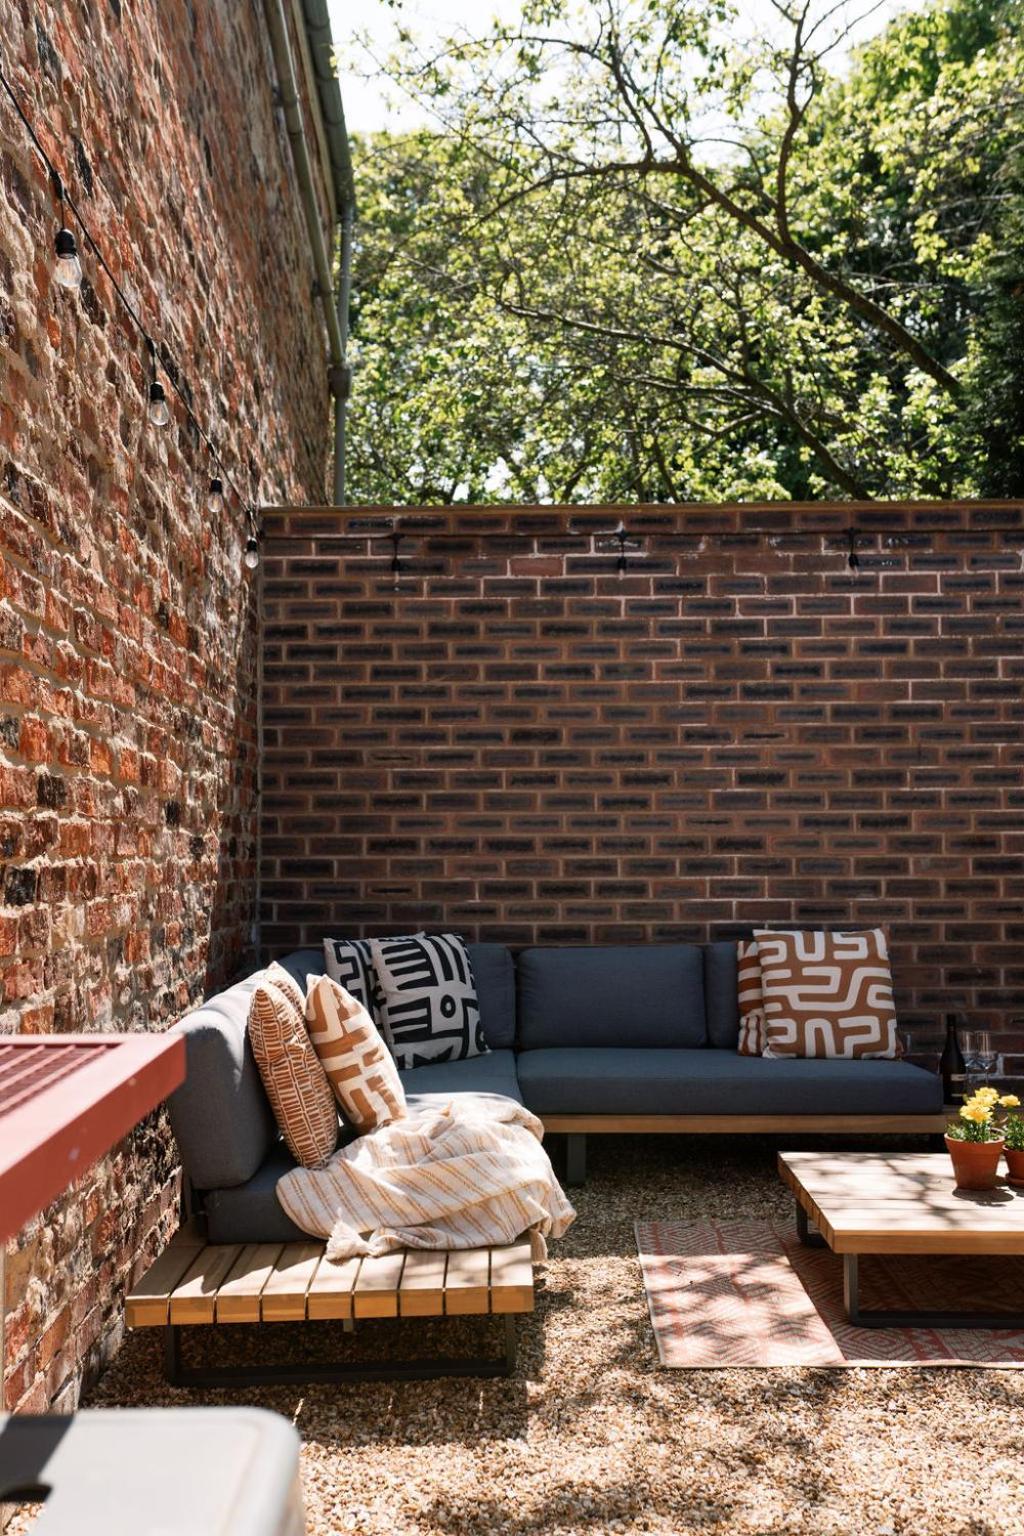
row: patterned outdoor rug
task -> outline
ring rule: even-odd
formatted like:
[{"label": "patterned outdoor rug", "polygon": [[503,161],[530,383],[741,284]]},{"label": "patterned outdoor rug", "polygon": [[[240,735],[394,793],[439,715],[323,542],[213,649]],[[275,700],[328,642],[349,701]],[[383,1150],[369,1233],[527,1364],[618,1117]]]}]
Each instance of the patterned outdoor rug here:
[{"label": "patterned outdoor rug", "polygon": [[[647,1298],[661,1364],[670,1368],[927,1365],[1024,1366],[1024,1330],[855,1329],[847,1322],[842,1302],[842,1259],[827,1249],[801,1246],[794,1223],[653,1221],[637,1223],[635,1229]],[[1021,1260],[893,1256],[860,1259],[862,1306],[886,1309],[1021,1310],[1024,1268]]]}]

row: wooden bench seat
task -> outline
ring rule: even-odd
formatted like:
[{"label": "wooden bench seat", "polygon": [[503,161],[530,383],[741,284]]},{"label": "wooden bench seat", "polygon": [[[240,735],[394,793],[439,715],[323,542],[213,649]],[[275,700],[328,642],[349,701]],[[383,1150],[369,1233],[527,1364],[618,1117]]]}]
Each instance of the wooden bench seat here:
[{"label": "wooden bench seat", "polygon": [[[160,1327],[165,1330],[167,1377],[177,1384],[224,1384],[229,1381],[310,1381],[455,1374],[507,1374],[514,1368],[515,1316],[534,1310],[534,1276],[528,1239],[511,1245],[455,1251],[405,1250],[383,1256],[328,1261],[323,1241],[244,1245],[208,1244],[197,1221],[183,1227],[126,1298],[125,1315],[129,1328]],[[376,1368],[356,1364],[252,1367],[217,1371],[186,1369],[181,1362],[179,1329],[183,1326],[341,1320],[350,1325],[361,1319],[404,1319],[495,1314],[505,1320],[505,1355],[498,1359],[416,1361]]]}]

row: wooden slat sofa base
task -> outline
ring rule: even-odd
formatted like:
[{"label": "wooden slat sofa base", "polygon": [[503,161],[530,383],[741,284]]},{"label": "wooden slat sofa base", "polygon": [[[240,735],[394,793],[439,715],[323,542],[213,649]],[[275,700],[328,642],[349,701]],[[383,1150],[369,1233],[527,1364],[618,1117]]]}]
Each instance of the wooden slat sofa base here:
[{"label": "wooden slat sofa base", "polygon": [[546,1133],[566,1134],[566,1183],[572,1186],[586,1183],[586,1139],[588,1134],[679,1134],[702,1135],[726,1134],[811,1135],[917,1135],[940,1138],[954,1109],[930,1114],[866,1113],[787,1115],[780,1114],[700,1115],[634,1114],[547,1114],[542,1117]]},{"label": "wooden slat sofa base", "polygon": [[[487,1376],[512,1374],[515,1363],[515,1317],[534,1309],[534,1279],[529,1242],[449,1252],[410,1249],[380,1257],[329,1262],[322,1242],[313,1240],[284,1244],[208,1245],[197,1222],[183,1226],[126,1299],[126,1326],[164,1328],[166,1377],[175,1385],[216,1386],[242,1382],[266,1383],[425,1378],[450,1375]],[[349,1362],[209,1368],[183,1365],[180,1329],[187,1326],[341,1320],[350,1326],[361,1319],[450,1317],[492,1314],[503,1318],[504,1338],[501,1356],[370,1363]]]}]

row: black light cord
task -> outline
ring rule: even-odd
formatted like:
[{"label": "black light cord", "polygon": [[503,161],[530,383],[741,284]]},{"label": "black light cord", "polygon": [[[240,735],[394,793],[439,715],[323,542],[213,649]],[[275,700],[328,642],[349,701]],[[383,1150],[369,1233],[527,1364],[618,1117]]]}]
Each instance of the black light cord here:
[{"label": "black light cord", "polygon": [[230,487],[246,514],[248,523],[253,532],[258,532],[258,523],[255,508],[240,492],[237,485],[225,466],[215,442],[202,426],[179,379],[183,376],[168,348],[164,344],[158,349],[157,344],[111,269],[75,201],[66,188],[60,173],[42,144],[9,79],[0,66],[0,83],[45,167],[60,207],[63,224],[65,203],[71,212],[81,231],[85,243],[92,252],[145,346],[151,361],[152,378],[155,380],[158,350],[163,371],[198,437],[207,447],[213,464]]}]

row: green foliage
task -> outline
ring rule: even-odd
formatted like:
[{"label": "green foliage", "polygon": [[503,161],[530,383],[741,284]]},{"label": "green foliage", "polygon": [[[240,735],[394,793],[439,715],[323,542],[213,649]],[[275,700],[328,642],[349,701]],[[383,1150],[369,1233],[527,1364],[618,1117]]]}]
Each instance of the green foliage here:
[{"label": "green foliage", "polygon": [[1001,1139],[1003,1134],[1002,1129],[983,1122],[954,1121],[948,1124],[945,1134],[949,1140],[976,1143],[987,1143]]},{"label": "green foliage", "polygon": [[978,288],[983,300],[968,351],[969,404],[967,422],[979,449],[977,479],[980,495],[996,497],[1019,497],[1024,487],[1024,151],[1011,160],[1001,181],[1005,208],[998,221],[992,252],[980,267]]},{"label": "green foliage", "polygon": [[358,361],[350,453],[352,498],[379,502],[725,500],[778,497],[1020,495],[1024,489],[1024,5],[1021,0],[944,0],[900,17],[855,55],[843,78],[827,75],[813,19],[796,10],[786,46],[725,42],[730,9],[666,0],[623,0],[575,11],[560,0],[528,0],[521,24],[425,59],[407,42],[393,72],[444,116],[442,131],[368,140],[359,156],[361,216],[354,327]]},{"label": "green foliage", "polygon": [[1019,1114],[1008,1114],[1002,1128],[1005,1145],[1008,1150],[1017,1151],[1024,1151],[1024,1118]]}]

